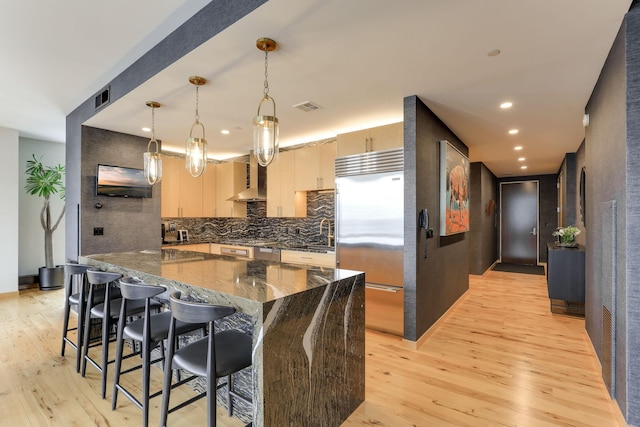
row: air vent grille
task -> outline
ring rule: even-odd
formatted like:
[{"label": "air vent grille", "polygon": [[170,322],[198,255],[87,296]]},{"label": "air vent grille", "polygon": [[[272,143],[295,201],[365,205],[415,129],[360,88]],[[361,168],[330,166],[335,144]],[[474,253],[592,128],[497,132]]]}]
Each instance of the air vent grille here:
[{"label": "air vent grille", "polygon": [[397,149],[387,150],[353,155],[349,156],[339,157],[335,159],[335,173],[336,177],[344,176],[359,175],[381,172],[404,171],[404,151],[402,147]]},{"label": "air vent grille", "polygon": [[603,379],[607,388],[612,395],[613,391],[613,328],[611,312],[607,309],[606,305],[602,307],[603,337],[603,354],[602,369]]},{"label": "air vent grille", "polygon": [[107,86],[97,93],[94,98],[95,100],[95,109],[96,111],[100,109],[110,102],[110,88],[111,87]]},{"label": "air vent grille", "polygon": [[316,110],[322,108],[322,107],[315,103],[311,101],[306,101],[295,105],[293,105],[293,108],[296,108],[301,110],[305,112],[315,111]]}]

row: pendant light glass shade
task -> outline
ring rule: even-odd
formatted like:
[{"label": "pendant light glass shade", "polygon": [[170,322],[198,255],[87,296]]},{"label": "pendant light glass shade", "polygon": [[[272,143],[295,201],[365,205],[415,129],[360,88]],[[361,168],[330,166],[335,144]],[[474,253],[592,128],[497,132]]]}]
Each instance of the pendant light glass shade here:
[{"label": "pendant light glass shade", "polygon": [[[196,100],[195,121],[191,128],[190,134],[186,141],[185,163],[185,167],[193,177],[198,177],[202,175],[206,168],[207,162],[207,142],[205,138],[205,129],[203,124],[199,121],[198,102],[198,87],[207,83],[204,78],[196,76],[191,76],[189,80],[196,88]],[[196,126],[200,126],[202,130],[202,138],[193,137],[193,131]]]},{"label": "pendant light glass shade", "polygon": [[[151,185],[161,181],[162,177],[162,160],[159,155],[159,144],[155,137],[155,128],[154,117],[155,108],[159,108],[160,104],[154,101],[149,101],[145,104],[152,108],[152,137],[148,144],[147,151],[143,154],[144,164],[144,175],[147,182]],[[152,144],[155,144],[155,151],[151,151]]]},{"label": "pendant light glass shade", "polygon": [[[193,177],[197,177],[201,176],[206,168],[207,160],[207,142],[204,138],[204,127],[199,121],[192,126],[190,135],[186,143],[186,150],[185,167]],[[193,129],[198,123],[202,128],[202,138],[192,137]]]},{"label": "pendant light glass shade", "polygon": [[[276,107],[275,100],[269,96],[268,75],[268,52],[276,49],[276,41],[266,38],[259,38],[256,43],[258,49],[265,52],[265,76],[263,96],[259,104],[257,114],[253,119],[253,141],[254,155],[258,163],[262,166],[268,166],[272,161],[276,159],[279,151],[279,122],[276,113]],[[273,108],[273,115],[262,115],[260,111],[263,104],[271,100]]]},{"label": "pendant light glass shade", "polygon": [[[261,102],[258,111],[258,115],[253,118],[253,145],[254,155],[261,166],[267,166],[277,158],[279,150],[279,131],[278,120],[275,116],[275,103],[271,97],[265,96]],[[274,116],[260,115],[260,107],[267,100],[273,101]]]}]

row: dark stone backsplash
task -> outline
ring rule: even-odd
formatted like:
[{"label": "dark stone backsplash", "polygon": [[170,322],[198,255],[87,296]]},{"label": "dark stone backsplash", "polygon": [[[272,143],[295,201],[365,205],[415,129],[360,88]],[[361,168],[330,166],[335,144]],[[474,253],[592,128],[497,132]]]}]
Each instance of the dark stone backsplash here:
[{"label": "dark stone backsplash", "polygon": [[322,191],[309,191],[307,195],[307,218],[270,218],[266,216],[266,202],[247,202],[247,218],[162,218],[163,221],[176,222],[176,228],[188,230],[189,240],[193,242],[200,242],[215,241],[227,239],[258,239],[271,240],[286,244],[307,244],[320,242],[326,245],[327,239],[327,227],[323,225],[322,236],[319,229],[321,218],[329,218],[332,232],[334,234],[335,193]]}]

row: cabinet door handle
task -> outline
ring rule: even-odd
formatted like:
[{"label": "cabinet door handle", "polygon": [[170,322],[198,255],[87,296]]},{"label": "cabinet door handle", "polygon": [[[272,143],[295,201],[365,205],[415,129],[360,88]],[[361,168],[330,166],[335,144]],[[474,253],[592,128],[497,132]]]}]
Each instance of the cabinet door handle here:
[{"label": "cabinet door handle", "polygon": [[536,228],[537,227],[533,227],[532,231],[529,233],[531,234],[535,236],[536,236],[537,231]]}]

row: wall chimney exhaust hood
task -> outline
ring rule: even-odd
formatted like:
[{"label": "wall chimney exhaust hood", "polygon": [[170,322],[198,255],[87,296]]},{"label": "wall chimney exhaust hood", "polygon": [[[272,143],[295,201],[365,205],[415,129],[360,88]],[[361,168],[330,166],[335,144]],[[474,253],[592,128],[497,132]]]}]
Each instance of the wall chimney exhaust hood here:
[{"label": "wall chimney exhaust hood", "polygon": [[245,202],[258,201],[266,201],[266,197],[267,193],[266,189],[267,173],[267,168],[259,165],[252,152],[250,154],[249,174],[250,186],[248,188],[227,199],[229,201]]}]

